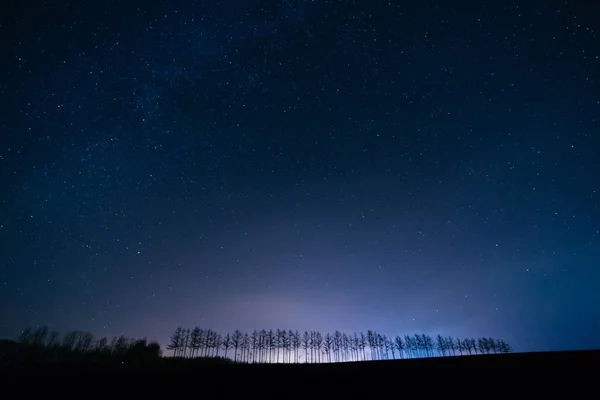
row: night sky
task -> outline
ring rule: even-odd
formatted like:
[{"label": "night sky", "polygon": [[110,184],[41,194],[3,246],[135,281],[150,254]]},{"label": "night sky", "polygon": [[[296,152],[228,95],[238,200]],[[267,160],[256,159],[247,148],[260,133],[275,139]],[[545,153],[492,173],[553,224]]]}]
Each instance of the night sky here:
[{"label": "night sky", "polygon": [[357,332],[372,329],[384,334],[438,333],[460,337],[490,336],[505,339],[517,351],[600,347],[600,72],[599,11],[594,2],[440,1],[395,2],[363,1],[61,1],[3,2],[0,16],[0,336],[15,338],[24,327],[46,324],[61,332],[79,328],[100,336],[127,335],[166,342],[177,325],[225,331],[270,328]]}]

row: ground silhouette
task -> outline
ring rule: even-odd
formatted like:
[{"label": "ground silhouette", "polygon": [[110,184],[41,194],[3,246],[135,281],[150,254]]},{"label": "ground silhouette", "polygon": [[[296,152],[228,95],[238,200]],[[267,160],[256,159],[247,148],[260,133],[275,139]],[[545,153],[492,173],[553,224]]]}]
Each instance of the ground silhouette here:
[{"label": "ground silhouette", "polygon": [[[585,373],[600,370],[600,350],[459,355],[439,352],[434,356],[397,359],[384,359],[335,362],[292,362],[286,363],[237,361],[221,356],[197,356],[193,353],[180,352],[178,357],[163,356],[159,343],[123,337],[93,341],[88,333],[80,331],[69,332],[59,340],[44,327],[34,330],[25,330],[18,340],[0,340],[0,379],[9,385],[23,381],[6,379],[9,375],[24,377],[30,382],[55,377],[53,381],[62,391],[76,388],[61,386],[64,378],[77,376],[78,385],[88,379],[95,388],[100,378],[103,388],[132,385],[149,391],[153,384],[161,386],[183,382],[179,385],[202,383],[202,396],[207,397],[223,394],[225,389],[228,395],[264,392],[273,386],[279,388],[301,388],[315,394],[330,390],[336,396],[387,395],[386,388],[412,388],[416,382],[424,381],[429,394],[449,385],[477,386],[483,378],[502,388],[514,387],[521,391],[524,386],[540,385],[545,390],[563,385],[569,386],[571,390],[579,390],[594,383],[593,379],[585,379]],[[545,382],[539,382],[535,376],[544,376]],[[41,385],[48,394],[52,388]]]}]

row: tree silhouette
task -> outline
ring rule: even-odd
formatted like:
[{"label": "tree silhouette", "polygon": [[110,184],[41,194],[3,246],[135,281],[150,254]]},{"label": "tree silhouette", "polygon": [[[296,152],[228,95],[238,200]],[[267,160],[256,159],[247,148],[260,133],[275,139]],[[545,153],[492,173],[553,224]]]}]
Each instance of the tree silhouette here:
[{"label": "tree silhouette", "polygon": [[413,358],[414,356],[414,351],[413,340],[412,336],[408,335],[404,335],[404,339],[405,347],[408,359],[409,358]]},{"label": "tree silhouette", "polygon": [[481,354],[485,354],[489,352],[488,349],[487,343],[487,339],[485,338],[479,338],[477,341],[477,347],[479,351]]},{"label": "tree silhouette", "polygon": [[[510,353],[512,349],[505,341],[488,337],[460,339],[438,335],[434,339],[425,333],[391,337],[369,330],[365,333],[343,333],[339,331],[324,334],[317,331],[306,331],[302,334],[296,331],[282,329],[254,331],[250,334],[238,330],[222,335],[211,330],[203,330],[197,327],[191,330],[177,327],[166,348],[173,351],[173,357],[219,357],[220,350],[224,350],[224,358],[228,358],[229,350],[233,350],[233,362],[272,363],[311,363],[357,361],[370,359],[375,360],[434,357],[435,355],[443,357],[470,354]],[[104,338],[92,345],[93,336],[84,332],[73,331],[67,333],[63,338],[62,347],[84,352],[93,347],[99,351],[109,347],[114,354],[122,354],[129,346],[125,337],[114,338],[109,346]],[[45,342],[41,338],[47,337],[48,333],[29,330],[23,331],[19,337],[19,342],[27,344]],[[56,338],[46,342],[57,342]]]},{"label": "tree silhouette", "polygon": [[394,340],[394,346],[398,352],[399,358],[402,359],[404,358],[405,342],[402,340],[401,336],[397,335]]},{"label": "tree silhouette", "polygon": [[312,341],[314,349],[315,357],[315,362],[321,362],[321,355],[323,340],[322,334],[319,332],[313,332],[313,336]]},{"label": "tree silhouette", "polygon": [[301,337],[300,332],[296,330],[293,335],[292,345],[293,345],[295,356],[295,362],[298,363],[299,361],[299,357],[301,346]]},{"label": "tree silhouette", "polygon": [[276,357],[275,362],[279,364],[279,360],[280,350],[283,349],[283,341],[282,334],[283,336],[283,331],[279,329],[278,328],[275,332],[274,339],[274,344],[276,351]]},{"label": "tree silhouette", "polygon": [[168,344],[166,348],[173,351],[173,355],[174,357],[178,357],[183,333],[183,328],[179,327],[177,327],[175,331],[172,335]]},{"label": "tree silhouette", "polygon": [[65,350],[73,350],[75,349],[75,345],[78,339],[78,332],[76,331],[70,331],[72,332],[68,332],[64,335],[62,345]]},{"label": "tree silhouette", "polygon": [[[219,356],[219,350],[221,349],[222,339],[222,335],[218,333],[214,332],[212,332],[211,338],[212,336],[211,347],[213,351],[213,355],[217,357]],[[240,340],[239,344],[241,345],[241,337]]]},{"label": "tree silhouette", "polygon": [[189,336],[189,340],[190,356],[192,358],[196,355],[200,348],[201,344],[200,340],[201,338],[201,329],[198,327],[194,327],[191,331]]},{"label": "tree silhouette", "polygon": [[[371,330],[359,333],[306,331],[301,334],[297,331],[282,329],[253,331],[250,335],[239,330],[224,334],[196,326],[192,329],[176,327],[165,348],[172,352],[172,358],[176,360],[192,359],[223,360],[245,363],[315,363],[414,358],[441,357],[484,354],[504,354],[512,352],[511,346],[503,340],[490,337],[470,338],[456,338],[437,335],[434,340],[429,334],[421,333],[390,336]],[[145,339],[134,339],[124,336],[96,339],[91,333],[77,330],[68,331],[62,337],[56,332],[51,332],[47,326],[23,329],[16,342],[25,349],[31,359],[62,359],[70,357],[100,357],[104,360],[118,360],[125,365],[140,366],[154,363],[163,358],[160,346],[155,342],[148,343]]]},{"label": "tree silhouette", "polygon": [[104,338],[99,339],[96,344],[96,351],[103,353],[107,352],[108,348],[108,340],[106,337],[102,337]]},{"label": "tree silhouette", "polygon": [[224,357],[226,358],[229,350],[232,349],[232,341],[231,336],[228,332],[223,338],[222,343],[222,347],[225,352],[224,353]]},{"label": "tree silhouette", "polygon": [[305,363],[308,362],[308,350],[310,347],[310,338],[309,334],[306,330],[302,335],[301,342],[301,346],[304,351],[305,355],[304,357]]},{"label": "tree silhouette", "polygon": [[266,332],[263,328],[262,330],[258,332],[257,343],[257,350],[256,350],[258,354],[257,357],[257,361],[260,362],[264,362],[265,342]]},{"label": "tree silhouette", "polygon": [[497,352],[498,347],[496,341],[492,338],[487,338],[486,340],[488,348],[488,352],[498,353]]},{"label": "tree silhouette", "polygon": [[51,331],[53,332],[50,332],[47,343],[47,347],[52,348],[59,346],[60,336],[59,332],[55,331]]},{"label": "tree silhouette", "polygon": [[[284,354],[287,354],[287,362],[290,363],[291,361],[291,357],[293,345],[293,338],[294,334],[292,330],[285,331],[284,329],[283,340],[283,345],[285,352]],[[284,361],[285,363],[285,358]]]},{"label": "tree silhouette", "polygon": [[427,358],[428,357],[432,357],[435,346],[435,344],[433,340],[429,335],[423,334],[422,335],[422,340],[425,350]]},{"label": "tree silhouette", "polygon": [[362,359],[365,360],[367,359],[365,349],[366,351],[367,343],[367,339],[365,334],[361,332],[359,336],[359,349],[362,353]]},{"label": "tree silhouette", "polygon": [[250,339],[248,334],[244,333],[241,343],[242,357],[242,361],[244,362],[248,362],[250,347]]},{"label": "tree silhouette", "polygon": [[49,329],[48,327],[44,325],[36,329],[31,335],[31,342],[33,345],[42,346],[45,344],[47,337],[49,333]]},{"label": "tree silhouette", "polygon": [[234,361],[237,361],[238,351],[240,347],[242,342],[243,336],[242,332],[238,330],[237,330],[235,331],[234,331],[231,337],[231,341],[234,352]]},{"label": "tree silhouette", "polygon": [[324,338],[323,343],[323,348],[325,353],[327,357],[328,362],[331,362],[331,354],[333,346],[333,338],[331,334],[327,333]]},{"label": "tree silhouette", "polygon": [[[38,363],[52,362],[53,368],[62,365],[78,365],[78,362],[90,362],[95,365],[123,365],[140,366],[158,362],[162,356],[160,345],[155,342],[147,343],[146,339],[136,340],[122,336],[113,338],[109,343],[108,338],[95,339],[92,333],[78,330],[73,330],[65,333],[61,339],[59,332],[52,331],[46,326],[41,326],[33,329],[29,328],[22,331],[15,343],[19,345],[19,350],[16,354],[19,358],[11,361],[39,364]],[[61,364],[64,360],[67,364]],[[1,361],[6,362],[5,358]]]},{"label": "tree silhouette", "polygon": [[510,345],[504,341],[500,339],[499,344],[499,351],[504,354],[512,352],[512,349]]},{"label": "tree silhouette", "polygon": [[446,338],[446,347],[450,353],[451,352],[454,357],[456,354],[456,347],[455,342],[453,338],[449,336],[449,337]]}]

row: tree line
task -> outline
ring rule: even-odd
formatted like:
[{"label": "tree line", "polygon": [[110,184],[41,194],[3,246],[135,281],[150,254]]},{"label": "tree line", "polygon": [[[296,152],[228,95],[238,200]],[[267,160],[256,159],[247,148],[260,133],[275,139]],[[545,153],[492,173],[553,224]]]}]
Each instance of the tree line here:
[{"label": "tree line", "polygon": [[36,328],[27,328],[22,331],[16,341],[3,341],[1,351],[3,359],[15,362],[57,362],[69,359],[92,360],[104,363],[117,362],[121,363],[142,364],[161,358],[162,352],[160,345],[156,342],[149,342],[145,339],[136,339],[120,335],[109,340],[107,337],[97,338],[91,333],[79,330],[72,330],[61,336],[57,331],[51,331],[48,326],[41,326]]},{"label": "tree line", "polygon": [[[271,330],[255,330],[250,333],[244,333],[239,330],[224,334],[198,327],[187,329],[177,326],[166,348],[172,351],[173,359],[215,360],[225,362],[254,363],[316,363],[413,358],[501,353],[508,353],[513,350],[504,340],[490,338],[466,338],[462,339],[439,335],[432,337],[426,334],[388,336],[372,331],[348,334],[337,331],[325,334],[315,331],[303,332],[279,329]],[[137,365],[150,364],[162,359],[161,346],[156,342],[149,342],[145,339],[136,339],[124,336],[96,338],[89,332],[74,330],[61,335],[45,326],[30,328],[23,330],[16,341],[9,341],[16,346],[7,346],[7,340],[0,344],[0,360],[58,361],[69,359],[92,360],[109,363],[117,362]]]},{"label": "tree line", "polygon": [[218,357],[229,358],[236,362],[251,363],[314,363],[377,360],[484,354],[499,353],[508,353],[512,351],[510,345],[503,340],[491,338],[469,338],[461,339],[439,335],[434,338],[426,334],[419,334],[390,337],[371,330],[365,332],[349,334],[338,331],[324,334],[316,331],[307,331],[303,332],[279,329],[273,330],[255,330],[251,333],[245,333],[238,330],[223,335],[212,330],[195,327],[191,329],[177,327],[172,335],[166,348],[177,358]]}]

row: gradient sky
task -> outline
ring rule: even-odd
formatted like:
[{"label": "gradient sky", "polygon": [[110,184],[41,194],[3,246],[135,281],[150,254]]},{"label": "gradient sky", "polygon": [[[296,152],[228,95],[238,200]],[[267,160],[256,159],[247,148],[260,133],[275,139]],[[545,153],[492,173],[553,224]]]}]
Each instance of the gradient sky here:
[{"label": "gradient sky", "polygon": [[373,329],[385,334],[421,333],[501,337],[519,351],[600,347],[600,70],[599,13],[593,2],[519,2],[515,1],[403,2],[291,0],[57,2],[13,1],[0,9],[0,228],[0,336],[15,338],[24,327],[48,323],[56,330],[83,329],[100,336],[145,336],[165,344],[176,325],[222,330],[270,328],[358,331]]}]

